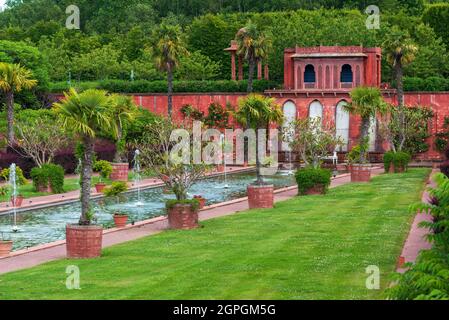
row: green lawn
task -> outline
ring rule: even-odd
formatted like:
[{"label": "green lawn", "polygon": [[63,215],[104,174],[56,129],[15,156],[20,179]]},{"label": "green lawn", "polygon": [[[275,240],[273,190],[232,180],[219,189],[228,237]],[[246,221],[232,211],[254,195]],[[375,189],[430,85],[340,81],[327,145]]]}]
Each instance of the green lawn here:
[{"label": "green lawn", "polygon": [[[387,287],[414,215],[408,211],[409,204],[419,201],[429,169],[412,169],[407,174],[385,175],[374,178],[371,184],[351,184],[332,189],[327,196],[299,197],[277,204],[274,210],[254,210],[204,222],[202,228],[191,231],[171,231],[109,248],[100,259],[77,261],[61,260],[30,269],[0,276],[0,299],[236,299],[384,299],[383,290]],[[378,265],[381,271],[381,291],[367,290],[365,268],[370,265]],[[81,290],[68,290],[65,286],[67,276],[65,270],[68,265],[78,265],[81,273]]]}]

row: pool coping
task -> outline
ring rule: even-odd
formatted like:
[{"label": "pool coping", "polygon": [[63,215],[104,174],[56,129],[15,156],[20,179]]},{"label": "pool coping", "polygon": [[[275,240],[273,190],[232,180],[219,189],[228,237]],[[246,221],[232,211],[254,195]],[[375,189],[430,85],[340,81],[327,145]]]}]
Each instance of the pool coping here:
[{"label": "pool coping", "polygon": [[[39,245],[24,249],[17,250],[10,253],[9,256],[4,257],[0,257],[0,260],[4,260],[27,254],[44,250],[51,248],[61,246],[66,244],[66,240],[58,240],[50,243]],[[130,224],[122,228],[118,228],[104,229],[102,234],[104,235],[127,230],[141,227],[163,221],[167,220],[167,216],[165,215],[160,216]],[[248,197],[239,198],[214,204],[209,206],[205,206],[200,212],[209,210],[230,205],[237,203],[243,202],[248,200]],[[292,186],[278,189],[273,192],[275,194],[281,193],[297,189],[296,185]],[[332,180],[342,179],[350,176],[350,173],[345,173],[332,178]],[[380,169],[378,168],[373,168],[374,169]]]}]

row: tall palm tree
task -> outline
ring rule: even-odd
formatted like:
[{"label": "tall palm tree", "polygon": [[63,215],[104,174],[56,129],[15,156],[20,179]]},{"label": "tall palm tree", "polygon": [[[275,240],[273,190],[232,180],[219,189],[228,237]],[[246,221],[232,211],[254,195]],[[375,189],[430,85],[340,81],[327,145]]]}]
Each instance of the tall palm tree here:
[{"label": "tall palm tree", "polygon": [[362,146],[366,144],[369,133],[371,118],[376,116],[378,113],[382,114],[386,112],[387,106],[383,98],[379,88],[373,87],[357,87],[351,91],[350,95],[352,101],[345,105],[345,109],[351,113],[361,117],[360,138],[359,142],[361,147],[360,158],[360,163],[366,162],[366,151]]},{"label": "tall palm tree", "polygon": [[187,50],[181,29],[178,25],[173,25],[161,24],[160,27],[155,30],[153,34],[153,53],[157,67],[162,71],[167,73],[168,91],[167,89],[168,101],[168,114],[171,119],[172,115],[173,74],[174,70],[178,65],[181,57],[190,54]]},{"label": "tall palm tree", "polygon": [[267,57],[272,45],[270,38],[266,36],[263,32],[261,32],[255,24],[249,21],[246,26],[238,31],[235,38],[237,42],[238,46],[237,53],[242,56],[247,60],[249,69],[248,78],[248,82],[247,93],[253,93],[253,82],[256,63],[263,59]]},{"label": "tall palm tree", "polygon": [[404,109],[403,71],[404,66],[411,63],[415,58],[418,51],[418,47],[412,40],[407,32],[399,29],[397,26],[394,26],[384,42],[383,47],[387,57],[387,61],[392,65],[394,72],[397,85],[398,107],[399,123],[400,127],[399,134],[400,141],[405,141],[405,125],[406,117]]},{"label": "tall palm tree", "polygon": [[114,162],[120,162],[124,161],[123,150],[124,152],[124,140],[126,133],[126,128],[129,123],[134,119],[137,109],[132,97],[123,95],[113,95],[112,97],[114,106],[112,112],[113,118],[116,122],[117,131],[116,144],[116,152],[114,158]]},{"label": "tall palm tree", "polygon": [[0,63],[0,90],[6,95],[7,115],[7,141],[9,145],[13,145],[15,141],[14,130],[14,94],[34,87],[37,85],[37,80],[32,79],[33,75],[32,72],[19,64]]},{"label": "tall palm tree", "polygon": [[116,122],[114,121],[112,111],[114,102],[110,96],[105,91],[90,89],[78,94],[74,89],[70,89],[69,93],[65,93],[65,99],[58,103],[54,103],[54,108],[61,118],[64,128],[75,135],[81,144],[83,153],[81,161],[81,201],[82,209],[79,224],[88,226],[91,222],[90,207],[89,200],[90,202],[91,181],[95,138],[99,135],[113,132],[112,133],[115,138],[117,134]]},{"label": "tall palm tree", "polygon": [[418,47],[413,41],[408,33],[400,29],[396,26],[394,26],[384,42],[382,47],[386,54],[387,60],[393,68],[397,84],[398,103],[401,107],[404,103],[403,78],[403,67],[412,62],[415,58],[418,51]]},{"label": "tall palm tree", "polygon": [[283,113],[279,105],[276,104],[274,98],[270,98],[257,94],[251,94],[245,98],[239,100],[239,105],[237,110],[234,115],[235,119],[242,125],[252,129],[256,130],[256,168],[257,176],[256,185],[262,185],[264,182],[260,173],[261,165],[259,158],[259,143],[257,133],[257,129],[265,129],[272,123],[280,124],[283,119]]}]

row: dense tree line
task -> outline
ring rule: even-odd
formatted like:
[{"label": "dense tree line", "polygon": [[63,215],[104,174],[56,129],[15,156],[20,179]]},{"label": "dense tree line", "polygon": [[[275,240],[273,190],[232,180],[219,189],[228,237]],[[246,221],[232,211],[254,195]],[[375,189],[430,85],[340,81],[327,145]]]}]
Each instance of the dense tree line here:
[{"label": "dense tree line", "polygon": [[[242,27],[250,20],[255,24],[272,40],[272,50],[268,56],[271,80],[283,82],[283,48],[298,46],[345,45],[382,46],[395,25],[408,33],[418,48],[415,60],[404,68],[404,76],[417,78],[448,77],[449,69],[448,39],[446,26],[449,22],[449,3],[428,4],[432,1],[416,0],[341,1],[337,0],[270,0],[266,1],[250,0],[183,0],[129,0],[125,2],[117,0],[77,0],[81,13],[81,30],[69,30],[65,28],[66,6],[72,4],[72,0],[9,0],[7,9],[0,13],[0,53],[0,61],[22,62],[42,78],[38,90],[46,86],[49,81],[90,81],[114,79],[129,80],[165,80],[167,75],[154,62],[154,31],[161,24],[180,25],[183,39],[190,54],[183,56],[173,75],[175,80],[224,80],[230,78],[230,56],[224,50]],[[368,30],[365,26],[367,15],[363,10],[370,4],[378,5],[381,11],[381,29]],[[11,61],[11,52],[17,51],[19,47],[37,51],[35,60],[41,61],[39,70],[35,71],[36,63],[32,65],[18,56]],[[383,66],[383,81],[393,81],[393,72],[385,59]]]}]

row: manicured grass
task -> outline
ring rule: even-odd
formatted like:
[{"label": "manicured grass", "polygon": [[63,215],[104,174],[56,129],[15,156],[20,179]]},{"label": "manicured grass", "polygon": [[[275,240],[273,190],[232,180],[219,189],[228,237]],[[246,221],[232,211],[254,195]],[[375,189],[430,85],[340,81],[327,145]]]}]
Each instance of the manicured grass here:
[{"label": "manicured grass", "polygon": [[[254,210],[204,222],[202,228],[191,231],[167,231],[161,234],[122,244],[105,250],[102,258],[94,260],[61,260],[30,269],[0,276],[0,299],[355,299],[373,299],[384,298],[383,290],[387,287],[414,215],[407,210],[410,204],[420,200],[425,180],[429,173],[429,169],[412,169],[407,174],[385,175],[374,178],[371,184],[351,184],[332,189],[327,196],[298,197],[278,204],[272,210]],[[365,269],[371,265],[377,265],[381,271],[381,290],[367,290],[365,284],[367,276]],[[80,282],[82,290],[66,290],[66,268],[69,264],[80,267]]]}]

